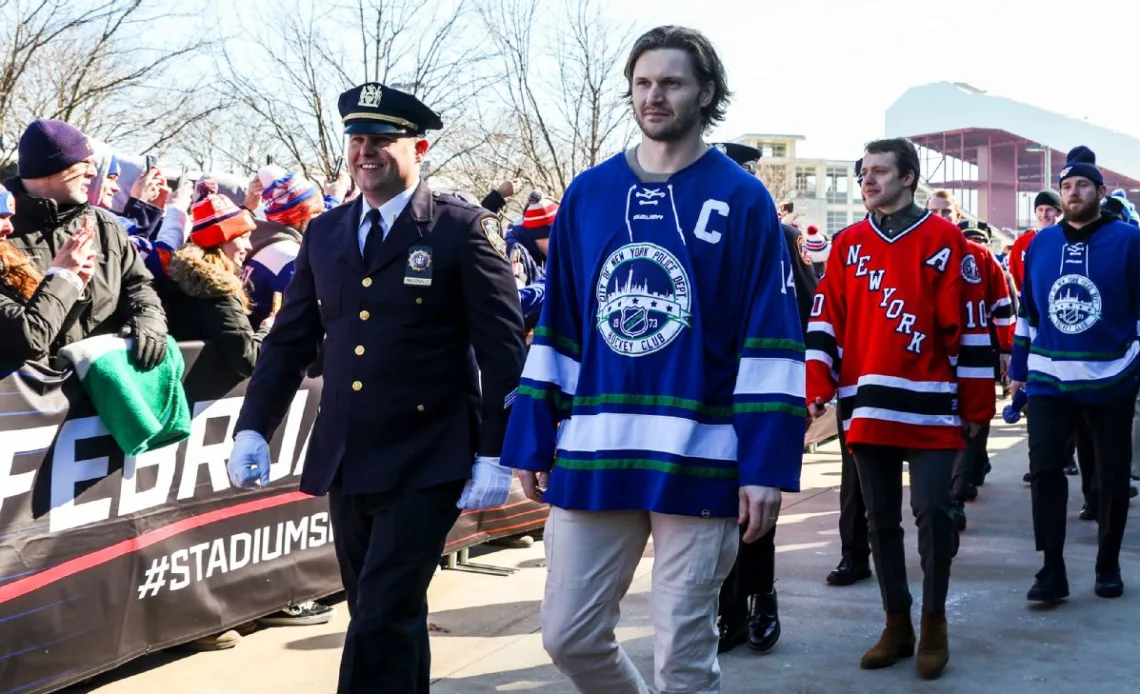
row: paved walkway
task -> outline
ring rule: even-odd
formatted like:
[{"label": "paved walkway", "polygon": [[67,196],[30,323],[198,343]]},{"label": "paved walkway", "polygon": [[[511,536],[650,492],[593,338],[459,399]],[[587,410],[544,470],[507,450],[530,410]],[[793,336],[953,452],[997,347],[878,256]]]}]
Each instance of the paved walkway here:
[{"label": "paved walkway", "polygon": [[[994,470],[977,503],[968,505],[969,527],[954,565],[949,608],[952,661],[942,680],[926,683],[917,679],[912,660],[883,671],[859,671],[858,657],[877,637],[883,620],[878,591],[873,580],[848,588],[829,588],[822,580],[840,557],[837,527],[839,457],[834,443],[806,458],[801,494],[787,495],[777,537],[777,575],[784,636],[770,654],[758,657],[741,648],[721,658],[725,693],[768,691],[789,694],[927,692],[953,694],[1126,692],[1137,686],[1140,668],[1140,518],[1133,511],[1122,557],[1126,595],[1111,602],[1094,597],[1092,587],[1097,527],[1075,519],[1080,505],[1078,478],[1071,479],[1068,561],[1073,593],[1068,603],[1050,611],[1031,607],[1023,599],[1038,566],[1029,519],[1029,489],[1020,481],[1027,464],[1023,425],[1010,426],[995,422],[990,442]],[[440,627],[432,636],[434,692],[457,694],[501,692],[573,693],[541,649],[538,615],[543,583],[542,546],[527,549],[494,551],[479,558],[482,562],[521,569],[507,578],[449,570],[438,575],[431,589],[432,622]],[[331,624],[315,627],[266,629],[246,637],[234,651],[183,656],[161,653],[137,660],[75,692],[106,694],[279,694],[327,694],[335,689],[338,659],[347,617],[342,605]],[[652,630],[647,616],[652,550],[648,550],[626,602],[618,636],[644,674],[652,672]],[[906,527],[911,588],[920,597],[920,577],[913,524]]]}]

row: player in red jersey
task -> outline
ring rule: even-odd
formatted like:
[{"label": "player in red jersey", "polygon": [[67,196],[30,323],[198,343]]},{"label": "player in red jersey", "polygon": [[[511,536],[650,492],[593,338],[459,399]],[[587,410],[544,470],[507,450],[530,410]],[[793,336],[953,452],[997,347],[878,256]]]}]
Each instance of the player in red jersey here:
[{"label": "player in red jersey", "polygon": [[862,668],[883,668],[915,653],[915,636],[910,615],[912,600],[906,577],[902,526],[902,462],[909,462],[912,510],[916,519],[923,570],[923,607],[917,666],[922,677],[939,677],[949,658],[945,604],[957,536],[951,516],[950,485],[955,458],[964,447],[963,426],[975,434],[993,412],[993,376],[977,378],[977,370],[990,365],[988,333],[976,323],[969,329],[965,306],[969,295],[963,275],[971,271],[968,241],[956,226],[914,205],[920,164],[914,146],[902,138],[872,142],[867,146],[862,168],[862,192],[871,215],[838,235],[816,297],[806,335],[809,407],[815,417],[823,414],[825,404],[838,392],[841,421],[856,463],[867,507],[873,559],[886,614],[886,627],[879,641],[861,657]]}]

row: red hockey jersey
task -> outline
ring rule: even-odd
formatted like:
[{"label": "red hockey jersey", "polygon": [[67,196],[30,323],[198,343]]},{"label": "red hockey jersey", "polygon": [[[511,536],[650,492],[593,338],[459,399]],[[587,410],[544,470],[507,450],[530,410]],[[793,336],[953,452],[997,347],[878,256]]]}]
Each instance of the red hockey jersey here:
[{"label": "red hockey jersey", "polygon": [[977,314],[971,324],[968,314],[984,301],[986,289],[977,260],[960,230],[948,221],[928,213],[893,238],[881,233],[872,219],[866,219],[838,235],[814,301],[805,339],[808,376],[808,401],[827,400],[838,394],[840,414],[849,442],[929,449],[964,449],[961,421],[987,422],[994,414],[994,381],[991,337]]},{"label": "red hockey jersey", "polygon": [[1015,319],[1008,286],[1005,277],[1004,271],[991,250],[986,246],[968,239],[969,250],[975,261],[978,272],[978,278],[967,275],[967,266],[963,267],[963,277],[967,284],[966,288],[971,297],[966,306],[966,329],[973,329],[976,323],[991,333],[993,347],[1005,354],[1011,354]]},{"label": "red hockey jersey", "polygon": [[1023,285],[1024,265],[1025,255],[1030,243],[1037,233],[1036,229],[1030,229],[1017,238],[1011,248],[1009,258],[1009,268],[1018,292],[1020,293]]}]

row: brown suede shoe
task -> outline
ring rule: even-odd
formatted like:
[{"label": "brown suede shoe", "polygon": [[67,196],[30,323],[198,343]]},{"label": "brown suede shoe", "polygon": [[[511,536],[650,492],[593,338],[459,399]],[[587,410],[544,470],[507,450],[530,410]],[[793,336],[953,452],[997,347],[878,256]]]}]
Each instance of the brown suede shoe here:
[{"label": "brown suede shoe", "polygon": [[878,642],[862,656],[860,665],[862,669],[875,669],[888,667],[894,665],[901,659],[913,656],[915,647],[915,634],[909,612],[886,613],[886,626]]},{"label": "brown suede shoe", "polygon": [[921,621],[921,634],[916,661],[918,671],[921,677],[928,679],[935,679],[941,675],[949,660],[949,653],[946,614],[944,610],[928,612],[923,611]]}]

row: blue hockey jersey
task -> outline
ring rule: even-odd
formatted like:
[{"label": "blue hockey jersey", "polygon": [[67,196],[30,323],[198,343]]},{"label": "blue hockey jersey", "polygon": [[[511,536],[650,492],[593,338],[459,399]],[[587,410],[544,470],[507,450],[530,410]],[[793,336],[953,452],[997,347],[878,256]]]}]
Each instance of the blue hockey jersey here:
[{"label": "blue hockey jersey", "polygon": [[1135,389],[1140,367],[1140,326],[1140,236],[1135,227],[1115,219],[1104,218],[1078,231],[1061,224],[1039,231],[1027,250],[1010,377],[1027,383],[1027,394],[1056,396],[1087,404],[1110,402]]},{"label": "blue hockey jersey", "polygon": [[701,517],[735,517],[738,512],[738,487],[756,484],[798,491],[802,459],[805,410],[804,350],[789,256],[771,197],[761,183],[720,152],[714,149],[664,182],[641,182],[622,153],[577,177],[564,197],[552,230],[544,304],[509,421],[501,462],[513,468],[552,472],[544,500],[558,507],[587,510],[642,510]]}]

